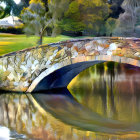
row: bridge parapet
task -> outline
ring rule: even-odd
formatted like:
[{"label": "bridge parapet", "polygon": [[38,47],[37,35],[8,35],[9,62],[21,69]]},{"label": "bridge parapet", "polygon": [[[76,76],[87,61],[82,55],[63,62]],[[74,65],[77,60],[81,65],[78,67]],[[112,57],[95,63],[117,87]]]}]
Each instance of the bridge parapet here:
[{"label": "bridge parapet", "polygon": [[67,41],[40,46],[39,48],[32,48],[8,54],[0,57],[0,89],[5,90],[27,92],[25,91],[31,92],[35,87],[43,78],[56,70],[68,65],[80,62],[99,60],[113,61],[118,62],[131,64],[140,67],[140,39],[136,38],[119,38],[115,37],[111,38],[99,37],[101,38],[91,38]]}]

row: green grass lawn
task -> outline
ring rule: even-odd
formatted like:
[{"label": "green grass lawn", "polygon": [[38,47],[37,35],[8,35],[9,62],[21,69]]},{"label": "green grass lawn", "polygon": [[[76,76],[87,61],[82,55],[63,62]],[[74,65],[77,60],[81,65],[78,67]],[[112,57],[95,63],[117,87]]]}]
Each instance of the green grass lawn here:
[{"label": "green grass lawn", "polygon": [[[27,48],[33,47],[37,45],[36,44],[39,38],[36,36],[25,37],[27,36],[25,35],[21,35],[5,34],[0,34],[0,55],[2,55],[12,52],[20,50]],[[43,44],[47,44],[61,41],[68,40],[72,39],[72,37],[60,35],[61,36],[53,37],[44,37],[43,40]]]}]

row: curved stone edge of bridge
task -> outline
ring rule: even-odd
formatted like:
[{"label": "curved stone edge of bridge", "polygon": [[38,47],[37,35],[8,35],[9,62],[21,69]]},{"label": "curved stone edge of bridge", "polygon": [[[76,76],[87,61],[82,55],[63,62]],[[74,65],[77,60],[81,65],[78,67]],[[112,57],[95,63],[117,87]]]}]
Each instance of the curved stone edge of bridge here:
[{"label": "curved stone edge of bridge", "polygon": [[115,37],[117,38],[98,37],[100,38],[90,38],[74,40],[59,42],[61,43],[54,43],[46,45],[41,46],[37,48],[33,48],[27,49],[21,51],[15,52],[2,56],[1,55],[0,62],[0,89],[8,90],[13,91],[20,91],[24,92],[28,91],[32,91],[33,90],[29,90],[31,86],[35,82],[37,78],[41,80],[41,74],[46,71],[50,71],[45,73],[46,77],[49,73],[53,72],[51,68],[55,68],[53,70],[60,68],[67,65],[79,62],[95,60],[100,60],[113,61],[117,62],[126,63],[140,67],[140,39],[136,38],[121,38]]},{"label": "curved stone edge of bridge", "polygon": [[[106,40],[111,40],[112,42],[117,41],[125,41],[123,40],[130,41],[134,41],[139,43],[139,47],[140,45],[140,38],[130,37],[88,37],[86,38],[78,39],[74,39],[63,41],[58,42],[54,43],[44,44],[39,46],[38,48],[50,47],[48,46],[55,47],[61,45],[65,45],[71,43],[79,42],[88,41],[86,42],[91,41]],[[29,48],[13,52],[5,54],[1,56],[0,57],[1,58],[11,56],[18,54],[21,54],[26,52],[29,51],[37,49],[37,47],[34,46],[34,47]]]},{"label": "curved stone edge of bridge", "polygon": [[28,93],[32,92],[39,83],[42,80],[47,76],[53,72],[65,66],[81,62],[92,61],[99,61],[97,60],[101,61],[99,60],[104,61],[110,61],[122,63],[126,63],[132,65],[140,67],[140,61],[138,60],[137,60],[130,58],[123,57],[117,56],[99,55],[101,56],[82,56],[74,58],[71,61],[71,59],[63,61],[63,63],[60,63],[51,67],[51,68],[46,70],[39,75],[33,82],[28,89],[27,92],[30,92]]}]

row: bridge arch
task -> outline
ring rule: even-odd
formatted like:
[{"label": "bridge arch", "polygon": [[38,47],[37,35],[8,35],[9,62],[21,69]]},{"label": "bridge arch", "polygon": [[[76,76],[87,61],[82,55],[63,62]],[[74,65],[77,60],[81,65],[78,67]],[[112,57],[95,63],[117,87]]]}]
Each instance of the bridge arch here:
[{"label": "bridge arch", "polygon": [[93,61],[111,61],[130,64],[140,67],[140,38],[131,38],[109,37],[98,37],[100,38],[94,37],[96,38],[89,38],[72,40],[44,45],[37,48],[35,47],[4,55],[5,56],[0,56],[0,90],[16,91],[21,92],[32,92],[33,90],[38,84],[41,80],[55,71],[69,65],[77,65],[77,63],[85,63],[87,65],[91,64],[92,66]]},{"label": "bridge arch", "polygon": [[140,67],[140,61],[131,58],[116,56],[101,55],[99,56],[94,57],[92,56],[82,56],[74,58],[68,61],[69,60],[66,60],[63,62],[59,64],[57,64],[53,66],[49,69],[47,69],[40,74],[32,83],[28,89],[27,92],[39,92],[52,89],[55,88],[62,88],[67,87],[67,86],[74,77],[84,70],[94,65],[108,61],[110,61],[122,63],[129,64],[131,65]]}]

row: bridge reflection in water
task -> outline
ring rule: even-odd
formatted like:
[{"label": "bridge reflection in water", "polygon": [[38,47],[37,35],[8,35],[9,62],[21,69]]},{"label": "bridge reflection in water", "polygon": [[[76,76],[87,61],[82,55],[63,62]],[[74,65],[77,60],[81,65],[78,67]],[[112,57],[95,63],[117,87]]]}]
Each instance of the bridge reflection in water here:
[{"label": "bridge reflection in water", "polygon": [[68,86],[69,91],[66,89],[60,89],[53,91],[49,91],[44,94],[27,94],[29,95],[21,94],[0,94],[0,126],[4,126],[10,128],[11,131],[15,130],[19,134],[23,134],[30,139],[53,140],[83,140],[93,140],[91,139],[99,140],[103,140],[126,139],[130,140],[135,139],[140,139],[140,72],[140,68],[124,64],[115,63],[111,62],[106,63],[102,64],[98,64],[94,66],[87,69],[74,78]]}]

